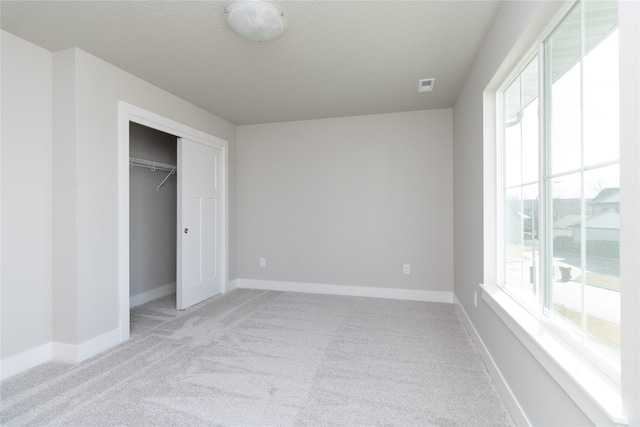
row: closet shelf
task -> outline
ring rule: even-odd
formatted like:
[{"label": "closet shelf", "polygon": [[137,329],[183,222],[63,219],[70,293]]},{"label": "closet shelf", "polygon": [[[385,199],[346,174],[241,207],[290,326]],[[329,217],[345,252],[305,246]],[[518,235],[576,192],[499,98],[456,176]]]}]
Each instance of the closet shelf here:
[{"label": "closet shelf", "polygon": [[176,165],[174,165],[158,162],[137,158],[130,157],[130,166],[132,167],[136,166],[148,168],[155,172],[156,170],[163,171],[168,171],[169,173],[162,181],[157,187],[158,192],[162,186],[167,180],[170,176],[175,174],[177,171]]}]

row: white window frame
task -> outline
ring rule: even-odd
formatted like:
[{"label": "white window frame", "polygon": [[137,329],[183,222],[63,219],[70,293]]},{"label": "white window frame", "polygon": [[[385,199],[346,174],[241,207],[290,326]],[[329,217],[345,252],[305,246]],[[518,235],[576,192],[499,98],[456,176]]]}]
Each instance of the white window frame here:
[{"label": "white window frame", "polygon": [[[547,31],[543,35],[513,70],[496,92],[496,104],[498,113],[496,117],[496,127],[500,132],[496,140],[498,199],[499,224],[504,224],[505,191],[504,174],[504,146],[502,96],[506,90],[531,62],[537,57],[538,95],[538,149],[538,173],[539,215],[537,227],[540,233],[539,243],[537,247],[541,269],[539,276],[537,302],[539,311],[527,306],[511,293],[507,286],[503,262],[505,255],[505,238],[504,227],[498,227],[497,234],[498,257],[497,284],[521,305],[549,327],[577,352],[581,352],[594,368],[600,370],[619,387],[620,383],[620,365],[589,351],[585,351],[585,347],[599,345],[565,322],[555,313],[547,307],[546,300],[550,291],[548,255],[551,236],[549,224],[551,220],[551,211],[547,208],[549,187],[547,181],[557,176],[563,176],[594,169],[594,167],[582,167],[572,170],[553,174],[549,172],[547,133],[548,115],[546,110],[545,71],[546,61],[545,42],[566,16],[580,1],[576,0],[561,16],[559,21]],[[619,165],[620,160],[595,165],[595,169],[610,165]]]},{"label": "white window frame", "polygon": [[[621,304],[623,329],[622,336],[621,365],[622,379],[617,381],[618,374],[605,368],[586,352],[571,344],[562,330],[541,316],[535,315],[498,286],[500,271],[498,261],[502,259],[501,249],[503,213],[498,207],[503,205],[503,189],[501,177],[502,154],[496,143],[502,132],[502,116],[496,96],[500,84],[510,82],[537,53],[543,51],[540,47],[578,1],[569,1],[559,7],[554,18],[535,39],[529,39],[531,48],[527,51],[512,52],[505,62],[514,64],[514,54],[521,58],[508,76],[504,71],[505,66],[500,68],[484,93],[484,184],[485,278],[481,286],[483,299],[494,311],[593,422],[598,425],[637,423],[640,415],[637,403],[640,395],[640,370],[638,363],[640,352],[640,315],[637,310],[640,305],[640,269],[637,261],[640,257],[640,223],[637,219],[640,213],[640,151],[637,146],[640,135],[640,126],[631,120],[638,112],[638,91],[632,86],[629,92],[629,83],[637,83],[637,73],[640,69],[640,60],[632,55],[629,61],[628,54],[638,47],[638,41],[632,37],[640,32],[633,24],[640,15],[640,7],[632,2],[619,2],[619,29],[625,28],[620,33],[620,53],[621,59],[620,84],[626,91],[621,91],[620,146],[621,227],[626,231],[621,237],[621,272],[623,297]],[[541,71],[544,66],[544,56],[539,54],[538,58]],[[540,135],[544,135],[544,129],[540,129]],[[544,77],[540,70],[539,79]]]}]

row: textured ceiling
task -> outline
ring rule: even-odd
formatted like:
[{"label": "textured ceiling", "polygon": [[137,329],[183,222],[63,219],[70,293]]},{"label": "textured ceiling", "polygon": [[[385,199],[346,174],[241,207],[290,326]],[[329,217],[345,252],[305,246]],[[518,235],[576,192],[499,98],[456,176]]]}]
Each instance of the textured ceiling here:
[{"label": "textured ceiling", "polygon": [[[462,83],[499,6],[500,1],[273,1],[287,17],[288,29],[282,37],[272,42],[258,43],[242,39],[229,28],[224,19],[224,10],[229,1],[4,1],[0,2],[2,29],[52,51],[73,47],[78,47],[237,125],[452,107]],[[431,93],[418,93],[418,79],[436,77],[435,91]]]}]

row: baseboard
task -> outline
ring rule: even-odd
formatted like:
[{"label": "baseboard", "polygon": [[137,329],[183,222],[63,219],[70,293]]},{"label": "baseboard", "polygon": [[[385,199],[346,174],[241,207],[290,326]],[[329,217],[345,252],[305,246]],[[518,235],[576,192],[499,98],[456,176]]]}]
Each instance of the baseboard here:
[{"label": "baseboard", "polygon": [[176,283],[174,282],[150,290],[130,297],[130,308],[132,308],[146,303],[172,294],[176,292]]},{"label": "baseboard", "polygon": [[78,345],[59,343],[53,343],[53,350],[52,352],[53,360],[70,363],[76,363],[81,362],[110,348],[120,344],[120,329],[118,328],[111,331],[85,342]]},{"label": "baseboard", "polygon": [[46,362],[50,361],[52,357],[52,343],[48,343],[1,361],[0,362],[0,379],[4,380],[8,378]]},{"label": "baseboard", "polygon": [[532,425],[503,375],[498,367],[468,315],[454,294],[454,299],[455,311],[465,328],[469,334],[476,349],[480,355],[502,398],[514,422],[518,426],[530,426]]},{"label": "baseboard", "polygon": [[453,292],[430,291],[406,289],[382,288],[324,284],[319,284],[262,280],[248,279],[235,279],[235,287],[240,288],[295,292],[352,296],[356,296],[380,298],[419,301],[449,303],[453,303]]},{"label": "baseboard", "polygon": [[41,364],[54,360],[69,363],[76,363],[81,362],[110,348],[120,344],[120,329],[118,328],[109,332],[83,343],[79,345],[51,342],[0,361],[0,380],[4,380]]}]

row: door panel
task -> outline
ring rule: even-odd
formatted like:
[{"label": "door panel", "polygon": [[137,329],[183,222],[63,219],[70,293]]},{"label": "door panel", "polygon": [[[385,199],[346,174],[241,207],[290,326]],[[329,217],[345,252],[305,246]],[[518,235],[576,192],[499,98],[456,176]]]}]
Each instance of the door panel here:
[{"label": "door panel", "polygon": [[202,272],[205,280],[216,279],[218,272],[217,266],[218,254],[217,247],[218,237],[216,224],[218,224],[218,217],[217,213],[218,209],[218,200],[209,198],[203,201],[203,217],[209,219],[203,222],[203,226],[202,235],[203,239],[201,245],[204,259],[209,259],[213,262],[205,263],[202,267]]},{"label": "door panel", "polygon": [[221,150],[216,148],[181,138],[178,141],[178,161],[179,165],[178,186],[178,246],[177,309],[185,309],[221,292],[222,288],[222,279],[219,271],[221,251],[220,232],[220,213],[219,192]]},{"label": "door panel", "polygon": [[202,263],[200,251],[201,241],[201,217],[200,210],[201,200],[198,198],[190,197],[185,201],[187,205],[185,212],[186,219],[184,228],[188,231],[187,235],[183,236],[184,256],[182,261],[183,265],[183,285],[188,286],[196,285],[201,282],[201,263]]}]

